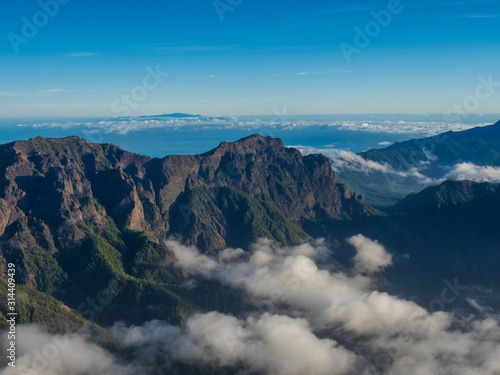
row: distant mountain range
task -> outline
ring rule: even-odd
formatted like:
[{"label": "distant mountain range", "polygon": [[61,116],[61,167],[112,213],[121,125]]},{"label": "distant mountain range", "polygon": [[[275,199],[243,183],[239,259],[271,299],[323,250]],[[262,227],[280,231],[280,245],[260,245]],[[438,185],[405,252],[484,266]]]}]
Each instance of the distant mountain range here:
[{"label": "distant mountain range", "polygon": [[[432,137],[396,143],[384,149],[366,151],[357,154],[361,159],[345,163],[338,173],[340,180],[365,197],[365,200],[371,204],[383,206],[393,204],[413,192],[417,192],[430,185],[436,185],[447,179],[463,179],[468,178],[481,181],[481,175],[489,171],[477,167],[500,167],[500,121],[493,125],[459,132],[448,132]],[[500,182],[500,172],[498,172],[498,182]]]},{"label": "distant mountain range", "polygon": [[170,118],[168,117],[177,118],[194,118],[205,117],[200,115],[195,115],[183,113],[173,113],[171,114],[152,115],[148,116],[139,116],[140,118],[159,117],[163,117]]},{"label": "distant mountain range", "polygon": [[190,120],[199,120],[208,121],[221,120],[225,121],[236,120],[232,117],[213,117],[196,114],[197,115],[182,113],[173,113],[171,114],[152,115],[144,116],[140,116],[137,118],[144,119],[176,119],[183,120],[181,119]]},{"label": "distant mountain range", "polygon": [[490,126],[480,127],[473,128],[469,130],[458,132],[446,132],[433,137],[421,139],[416,139],[404,142],[398,142],[388,147],[381,150],[372,150],[358,154],[366,159],[381,162],[386,162],[395,169],[402,170],[408,170],[428,161],[451,165],[452,164],[462,162],[472,162],[479,165],[500,165],[500,121],[495,124]]}]

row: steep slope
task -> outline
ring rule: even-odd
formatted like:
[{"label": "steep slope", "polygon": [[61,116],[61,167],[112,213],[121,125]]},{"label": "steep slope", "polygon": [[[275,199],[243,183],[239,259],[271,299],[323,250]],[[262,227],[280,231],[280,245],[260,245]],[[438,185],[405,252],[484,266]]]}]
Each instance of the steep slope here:
[{"label": "steep slope", "polygon": [[[161,240],[174,234],[187,244],[193,244],[210,253],[229,246],[244,247],[261,236],[288,244],[297,243],[309,238],[303,223],[324,223],[372,216],[375,212],[336,180],[328,159],[320,155],[302,156],[298,150],[285,148],[281,140],[256,135],[231,143],[224,143],[203,155],[185,156],[170,156],[160,159],[133,154],[108,144],[91,144],[77,137],[58,139],[39,138],[0,145],[0,263],[13,262],[18,266],[18,283],[53,296],[84,315],[83,301],[104,291],[113,298],[99,316],[100,322],[122,319],[133,322],[156,318],[179,324],[189,311],[212,308],[235,311],[244,303],[236,294],[218,286],[207,283],[192,291],[184,286],[186,275],[172,265],[171,254]],[[145,310],[143,306],[156,306]]]},{"label": "steep slope", "polygon": [[491,210],[496,210],[500,196],[500,184],[486,183],[475,183],[471,181],[452,181],[448,180],[438,186],[429,187],[418,193],[410,195],[387,210],[398,213],[413,214],[446,209],[453,209],[469,205],[472,207],[488,208]]},{"label": "steep slope", "polygon": [[388,164],[392,167],[399,170],[408,170],[413,167],[417,167],[423,162],[429,161],[429,155],[436,157],[439,163],[448,165],[465,161],[474,163],[480,165],[500,165],[500,121],[493,125],[484,127],[477,127],[469,130],[457,132],[446,132],[433,137],[421,139],[415,139],[404,142],[398,142],[386,148],[379,150],[375,150],[359,153],[364,159]]},{"label": "steep slope", "polygon": [[[266,212],[279,211],[286,220],[299,223],[302,219],[315,219],[318,209],[340,218],[360,217],[371,213],[370,209],[336,180],[327,159],[320,155],[302,156],[298,150],[285,148],[280,140],[258,136],[252,136],[237,142],[222,144],[217,148],[203,155],[189,156],[168,156],[160,160],[129,153],[111,145],[94,145],[75,137],[63,139],[35,139],[25,142],[16,142],[0,148],[1,157],[0,174],[2,189],[0,193],[0,234],[27,220],[45,230],[52,252],[69,240],[58,235],[52,230],[68,221],[84,222],[91,230],[103,228],[111,220],[120,229],[136,230],[159,236],[173,232],[186,235],[191,243],[198,244],[197,238],[178,229],[192,229],[195,224],[223,227],[224,219],[231,220],[231,210],[219,202],[228,189],[247,196],[249,209],[261,211],[260,203],[271,207]],[[205,248],[209,250],[231,245],[223,235],[219,238],[204,239]]]},{"label": "steep slope", "polygon": [[461,163],[471,163],[477,166],[500,166],[500,121],[493,125],[474,128],[466,131],[445,133],[432,137],[421,139],[415,139],[404,142],[396,143],[384,149],[362,152],[357,155],[367,163],[377,163],[378,168],[366,167],[362,168],[348,163],[338,173],[340,180],[363,195],[368,203],[381,206],[393,204],[402,199],[411,192],[417,192],[428,186],[435,185],[447,179],[454,178],[454,169]]},{"label": "steep slope", "polygon": [[[468,288],[459,290],[460,301],[464,303],[466,297],[477,298],[467,293],[477,293],[482,295],[479,299],[495,296],[495,300],[484,302],[489,305],[500,306],[500,301],[494,291],[500,289],[500,223],[498,219],[500,210],[500,184],[478,183],[467,181],[447,181],[438,186],[430,187],[417,194],[412,194],[387,210],[390,214],[385,217],[371,218],[353,228],[349,228],[344,236],[360,232],[371,238],[375,238],[396,252],[397,265],[387,270],[385,274],[397,292],[403,293],[408,297],[419,296],[421,303],[428,304],[434,299],[440,300],[440,295],[447,282],[455,282]],[[457,302],[452,307],[460,307]]]}]

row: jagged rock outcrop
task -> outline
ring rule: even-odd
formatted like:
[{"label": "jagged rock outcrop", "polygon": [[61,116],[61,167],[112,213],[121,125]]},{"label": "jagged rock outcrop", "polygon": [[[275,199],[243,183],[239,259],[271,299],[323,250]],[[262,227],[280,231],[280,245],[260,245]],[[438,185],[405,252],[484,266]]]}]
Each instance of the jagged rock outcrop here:
[{"label": "jagged rock outcrop", "polygon": [[[282,140],[254,135],[233,143],[222,142],[217,148],[201,155],[189,156],[168,156],[162,159],[152,158],[131,153],[109,144],[91,144],[80,138],[48,139],[40,137],[26,141],[20,141],[0,146],[0,234],[4,241],[27,234],[52,253],[77,243],[89,233],[99,233],[106,227],[115,226],[120,230],[130,230],[143,232],[156,239],[173,233],[180,234],[187,242],[211,250],[230,245],[243,245],[261,235],[268,235],[285,242],[295,242],[306,235],[299,225],[304,220],[317,220],[319,214],[341,219],[369,216],[373,211],[336,180],[328,159],[321,155],[302,156],[298,150],[284,147]],[[247,229],[249,233],[234,233],[235,221]],[[74,228],[68,233],[67,227]]]}]

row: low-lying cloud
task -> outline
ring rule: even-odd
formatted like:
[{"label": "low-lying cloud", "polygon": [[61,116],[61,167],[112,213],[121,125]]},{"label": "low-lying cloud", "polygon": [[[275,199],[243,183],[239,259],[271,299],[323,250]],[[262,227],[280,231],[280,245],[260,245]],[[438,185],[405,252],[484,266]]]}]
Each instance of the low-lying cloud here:
[{"label": "low-lying cloud", "polygon": [[[458,375],[494,375],[500,372],[500,328],[497,317],[488,312],[480,317],[462,316],[440,311],[431,312],[413,302],[376,290],[374,280],[365,273],[379,272],[392,264],[392,258],[383,245],[360,234],[347,239],[356,252],[351,270],[340,269],[332,262],[331,252],[324,240],[287,247],[266,239],[258,240],[247,253],[241,249],[226,249],[217,256],[202,254],[194,247],[185,246],[173,240],[166,241],[166,246],[175,256],[177,265],[192,279],[215,281],[245,294],[254,302],[255,310],[237,316],[211,311],[192,315],[181,328],[159,321],[151,321],[139,327],[118,323],[109,330],[127,356],[127,363],[89,341],[84,335],[56,336],[59,340],[67,340],[65,352],[52,360],[45,374],[76,374],[99,373],[106,374],[153,373],[152,363],[168,366],[173,360],[193,365],[223,367],[235,373],[250,374],[258,373],[276,375],[300,374],[393,375],[449,374]],[[20,364],[28,352],[44,346],[52,338],[33,328],[26,328],[27,345],[20,353]],[[1,374],[16,374],[9,369]]]},{"label": "low-lying cloud", "polygon": [[[6,366],[0,374],[5,375],[72,375],[95,374],[118,375],[134,375],[133,367],[121,365],[112,354],[89,340],[88,336],[84,334],[62,335],[49,335],[36,325],[21,325],[17,326],[16,357],[15,367]],[[1,336],[4,338],[4,348],[9,348],[6,334]]]},{"label": "low-lying cloud", "polygon": [[435,178],[426,176],[424,171],[427,166],[437,161],[437,157],[429,152],[424,152],[427,160],[420,162],[419,166],[414,167],[404,171],[395,169],[389,164],[366,159],[359,155],[346,150],[328,149],[320,149],[304,146],[296,146],[304,155],[315,153],[320,153],[330,158],[334,171],[341,173],[346,171],[350,171],[369,174],[374,173],[403,178],[410,178],[424,186],[437,185],[447,180],[470,180],[476,182],[483,182],[500,183],[500,167],[494,166],[482,166],[469,162],[458,163],[450,167],[442,166],[443,173],[441,178]]},{"label": "low-lying cloud", "polygon": [[221,366],[243,366],[245,369],[261,373],[285,375],[322,374],[344,374],[354,365],[355,355],[338,345],[334,340],[326,338],[322,339],[313,334],[307,320],[283,315],[274,315],[267,313],[242,320],[232,316],[214,312],[203,314],[197,314],[188,319],[184,330],[174,328],[157,321],[150,322],[141,327],[126,327],[122,325],[115,326],[112,331],[115,336],[128,347],[142,350],[146,356],[152,357],[157,354],[159,348],[166,350],[176,360]]},{"label": "low-lying cloud", "polygon": [[[173,251],[181,266],[188,271],[212,280],[216,280],[225,285],[242,290],[262,304],[263,308],[286,306],[300,312],[318,329],[335,326],[362,334],[373,334],[387,326],[407,323],[412,314],[424,315],[424,310],[413,302],[405,301],[371,289],[372,279],[359,275],[360,271],[375,271],[390,264],[391,257],[381,245],[360,235],[349,239],[357,251],[355,259],[355,275],[349,276],[341,272],[333,272],[318,267],[328,250],[322,241],[313,244],[309,243],[294,247],[284,248],[278,246],[272,241],[263,239],[254,244],[246,259],[241,259],[235,262],[225,263],[214,262],[213,258],[201,254],[193,247],[185,247],[173,241],[166,241],[167,247]],[[198,270],[197,266],[202,260],[211,266]]]},{"label": "low-lying cloud", "polygon": [[[331,352],[326,355],[337,359],[323,362],[327,369],[329,363],[335,362],[338,366],[328,369],[329,373],[410,375],[425,374],[495,374],[500,367],[500,328],[496,319],[492,316],[483,319],[461,318],[449,313],[439,312],[432,313],[412,302],[371,289],[372,280],[358,273],[366,270],[377,271],[391,264],[391,257],[380,244],[360,235],[347,239],[357,250],[353,272],[350,276],[324,263],[328,250],[323,242],[286,248],[280,247],[268,240],[261,240],[254,245],[250,254],[234,262],[222,262],[198,253],[194,247],[185,247],[170,240],[166,244],[178,257],[191,260],[178,263],[188,271],[206,278],[219,281],[229,286],[243,290],[265,306],[274,306],[273,315],[258,309],[252,316],[253,321],[288,318],[305,320],[302,333],[316,342],[322,334],[343,344],[328,343]],[[200,256],[205,257],[210,269],[204,268],[201,275],[193,267],[192,259],[200,260]],[[277,368],[268,367],[264,372],[280,374]],[[248,337],[247,327],[241,331],[241,337]],[[339,357],[347,368],[338,367]],[[239,321],[240,328],[246,323]],[[193,334],[185,330],[184,335]],[[307,358],[307,344],[304,349]],[[316,373],[323,373],[323,367]]]},{"label": "low-lying cloud", "polygon": [[445,175],[445,179],[460,180],[469,180],[477,182],[485,182],[500,183],[500,167],[488,166],[479,166],[472,163],[462,163],[455,165],[453,169]]},{"label": "low-lying cloud", "polygon": [[352,171],[362,173],[379,173],[384,175],[405,178],[411,178],[423,185],[438,184],[441,180],[432,178],[427,176],[422,173],[422,168],[431,162],[435,160],[435,156],[426,152],[427,161],[421,161],[419,167],[413,167],[404,171],[395,169],[386,162],[378,162],[364,158],[359,155],[349,151],[336,149],[321,149],[305,146],[293,146],[298,149],[305,155],[313,153],[320,153],[330,158],[334,172]]},{"label": "low-lying cloud", "polygon": [[386,252],[383,246],[376,241],[371,240],[361,234],[349,238],[348,242],[356,248],[357,253],[355,257],[354,256],[355,267],[358,272],[377,272],[386,267],[392,265],[392,256]]}]

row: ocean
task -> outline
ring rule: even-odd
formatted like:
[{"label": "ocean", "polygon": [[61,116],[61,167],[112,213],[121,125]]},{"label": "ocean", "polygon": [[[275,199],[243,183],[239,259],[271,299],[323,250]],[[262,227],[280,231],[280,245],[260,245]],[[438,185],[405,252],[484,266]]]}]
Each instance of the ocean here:
[{"label": "ocean", "polygon": [[113,118],[21,119],[10,119],[0,120],[0,145],[17,140],[25,140],[39,136],[57,138],[75,135],[95,143],[111,143],[131,152],[157,157],[174,154],[198,154],[206,152],[216,147],[223,141],[234,141],[253,134],[257,134],[281,138],[286,146],[299,146],[304,149],[312,150],[339,149],[355,152],[385,147],[395,142],[399,142],[414,138],[420,138],[451,130],[464,130],[477,126],[483,126],[496,122],[500,115],[472,116],[465,121],[445,122],[440,116],[404,115],[346,115],[324,116],[224,117],[208,117],[197,115],[182,116],[174,115],[162,115],[130,118]]}]

